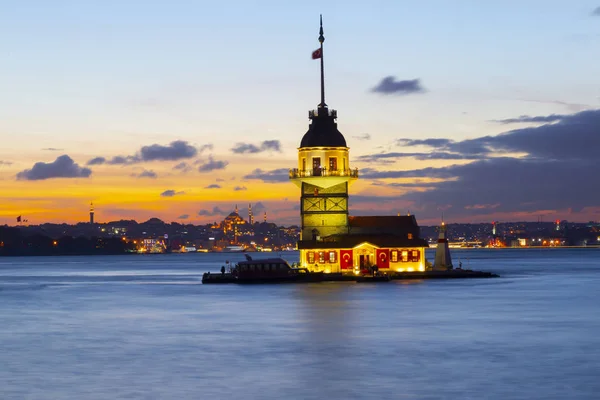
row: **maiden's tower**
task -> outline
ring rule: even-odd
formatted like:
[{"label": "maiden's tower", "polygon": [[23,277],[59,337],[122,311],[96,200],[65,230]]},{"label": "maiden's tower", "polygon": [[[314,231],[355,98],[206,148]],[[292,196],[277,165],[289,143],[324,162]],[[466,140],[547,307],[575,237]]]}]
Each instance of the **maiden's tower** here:
[{"label": "maiden's tower", "polygon": [[300,190],[301,235],[298,244],[301,265],[309,270],[330,273],[352,273],[368,267],[377,266],[381,272],[425,271],[425,250],[428,246],[426,241],[420,237],[420,230],[414,215],[400,216],[350,216],[348,206],[349,186],[360,177],[358,170],[350,167],[349,148],[337,125],[337,111],[329,109],[325,101],[324,60],[323,44],[324,40],[322,20],[319,35],[320,48],[314,51],[312,57],[320,60],[321,100],[316,110],[309,111],[309,129],[303,137],[298,148],[298,166],[290,171],[290,179]]}]

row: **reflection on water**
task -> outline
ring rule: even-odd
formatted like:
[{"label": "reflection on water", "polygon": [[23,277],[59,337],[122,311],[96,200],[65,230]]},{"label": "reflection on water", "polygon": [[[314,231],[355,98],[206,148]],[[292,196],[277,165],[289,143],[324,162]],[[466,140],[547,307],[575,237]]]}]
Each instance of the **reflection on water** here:
[{"label": "reflection on water", "polygon": [[[560,250],[545,251],[497,250],[454,251],[454,257],[467,266],[501,273],[501,279],[476,280],[391,282],[380,284],[330,283],[295,285],[200,285],[201,274],[208,270],[217,272],[224,260],[241,260],[244,256],[214,254],[117,257],[69,257],[0,259],[0,344],[0,398],[5,399],[114,399],[284,399],[369,399],[373,398],[438,399],[594,399],[599,391],[600,327],[600,250]],[[295,261],[297,253],[286,253],[287,260]]]}]

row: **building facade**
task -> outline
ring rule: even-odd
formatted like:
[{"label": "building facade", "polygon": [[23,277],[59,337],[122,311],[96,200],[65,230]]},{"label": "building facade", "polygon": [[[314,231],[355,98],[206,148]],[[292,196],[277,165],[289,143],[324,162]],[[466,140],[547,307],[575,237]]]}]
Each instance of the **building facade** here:
[{"label": "building facade", "polygon": [[299,144],[297,168],[290,170],[290,179],[300,190],[301,235],[298,244],[301,266],[313,271],[322,271],[328,273],[356,273],[360,270],[375,266],[381,271],[422,271],[426,269],[425,250],[428,246],[426,241],[420,237],[420,230],[414,216],[350,216],[348,206],[349,188],[359,177],[358,170],[350,167],[349,148],[344,137],[337,127],[337,111],[329,109],[325,102],[323,60],[323,30],[321,25],[319,40],[321,48],[313,53],[313,58],[321,60],[321,102],[316,110],[309,112],[310,127]]}]

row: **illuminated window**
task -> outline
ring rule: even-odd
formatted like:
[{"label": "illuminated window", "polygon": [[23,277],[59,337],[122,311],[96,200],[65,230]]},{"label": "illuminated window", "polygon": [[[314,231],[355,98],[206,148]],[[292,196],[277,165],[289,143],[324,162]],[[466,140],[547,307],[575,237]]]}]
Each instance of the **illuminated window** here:
[{"label": "illuminated window", "polygon": [[330,251],[329,254],[329,262],[331,263],[335,263],[337,261],[336,258],[336,254],[338,254],[334,251]]},{"label": "illuminated window", "polygon": [[408,252],[407,250],[403,250],[401,254],[402,254],[402,262],[408,262]]},{"label": "illuminated window", "polygon": [[307,255],[307,261],[309,264],[313,264],[315,261],[315,256],[314,252],[308,252]]},{"label": "illuminated window", "polygon": [[414,262],[418,262],[420,258],[420,254],[419,250],[412,250],[410,251],[411,257],[411,261]]},{"label": "illuminated window", "polygon": [[330,157],[329,160],[329,170],[332,171],[337,171],[337,157]]},{"label": "illuminated window", "polygon": [[408,238],[409,240],[413,239],[413,234],[412,233],[408,233]]},{"label": "illuminated window", "polygon": [[398,262],[398,251],[396,250],[392,250],[391,253],[391,262]]},{"label": "illuminated window", "polygon": [[319,255],[319,263],[325,263],[325,252],[320,251],[318,255]]}]

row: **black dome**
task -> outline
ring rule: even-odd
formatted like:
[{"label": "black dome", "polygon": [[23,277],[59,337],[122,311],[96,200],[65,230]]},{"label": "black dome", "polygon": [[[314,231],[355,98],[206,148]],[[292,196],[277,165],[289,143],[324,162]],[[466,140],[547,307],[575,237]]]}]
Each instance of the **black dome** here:
[{"label": "black dome", "polygon": [[318,112],[309,111],[309,117],[312,121],[308,130],[301,140],[300,148],[309,147],[347,147],[347,145],[344,137],[337,128],[337,124],[335,121],[337,117],[337,114],[335,110],[330,111],[326,108],[319,108]]}]

